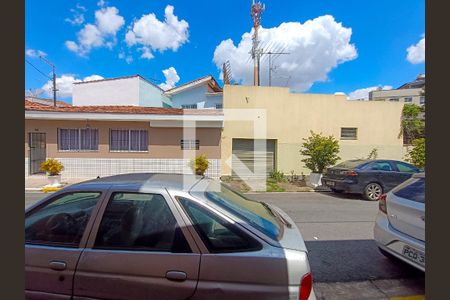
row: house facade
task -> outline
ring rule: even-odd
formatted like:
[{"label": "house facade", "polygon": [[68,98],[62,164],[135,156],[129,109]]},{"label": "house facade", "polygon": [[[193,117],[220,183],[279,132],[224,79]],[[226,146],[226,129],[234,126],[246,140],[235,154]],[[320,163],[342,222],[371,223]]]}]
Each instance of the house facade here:
[{"label": "house facade", "polygon": [[397,102],[410,103],[415,104],[421,106],[425,105],[425,97],[424,93],[425,85],[425,75],[421,73],[414,81],[406,83],[396,89],[388,90],[377,90],[369,92],[369,101],[386,101]]},{"label": "house facade", "polygon": [[160,108],[121,106],[54,107],[25,101],[25,176],[39,174],[39,164],[47,158],[55,158],[61,161],[65,167],[64,178],[90,178],[121,173],[143,172],[182,173],[189,171],[188,162],[198,154],[206,154],[210,164],[207,175],[216,178],[220,177],[220,139],[223,123],[223,116],[216,111],[197,110],[193,111],[170,108]]},{"label": "house facade", "polygon": [[[310,170],[306,169],[301,161],[302,157],[299,152],[304,138],[310,137],[310,131],[334,136],[339,142],[341,161],[351,159],[366,158],[375,147],[379,158],[397,159],[402,160],[405,155],[402,138],[400,131],[403,103],[397,102],[355,101],[348,101],[345,95],[313,94],[291,93],[288,88],[224,85],[224,127],[221,140],[221,175],[232,176],[238,171],[244,174],[247,168],[248,177],[252,177],[252,171],[263,161],[268,174],[275,169],[286,174],[309,174]],[[255,132],[259,130],[262,125],[264,128],[266,138],[255,138]],[[264,150],[255,150],[254,143],[262,140],[266,143]]]},{"label": "house facade", "polygon": [[100,106],[123,105],[147,107],[154,107],[196,109],[218,109],[222,108],[223,96],[222,89],[213,76],[209,75],[181,85],[165,91],[156,85],[139,75],[121,77],[81,82],[77,82],[73,84],[73,96],[72,100],[74,106]]}]

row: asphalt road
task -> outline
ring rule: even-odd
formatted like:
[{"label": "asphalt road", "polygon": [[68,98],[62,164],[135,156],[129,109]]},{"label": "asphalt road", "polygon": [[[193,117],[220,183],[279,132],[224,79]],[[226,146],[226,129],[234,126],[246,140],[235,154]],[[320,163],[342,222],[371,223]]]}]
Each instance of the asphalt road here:
[{"label": "asphalt road", "polygon": [[[425,282],[423,273],[401,262],[391,261],[380,254],[373,239],[373,228],[378,208],[378,203],[367,201],[355,196],[341,195],[330,193],[303,192],[305,193],[264,193],[248,194],[249,198],[260,200],[276,205],[288,213],[300,229],[309,251],[309,258],[315,284],[317,299],[390,299],[385,295],[416,295],[424,293]],[[48,195],[41,193],[31,192],[26,194],[25,207]],[[367,297],[362,297],[363,293],[367,293]],[[340,289],[342,294],[336,294]]]}]

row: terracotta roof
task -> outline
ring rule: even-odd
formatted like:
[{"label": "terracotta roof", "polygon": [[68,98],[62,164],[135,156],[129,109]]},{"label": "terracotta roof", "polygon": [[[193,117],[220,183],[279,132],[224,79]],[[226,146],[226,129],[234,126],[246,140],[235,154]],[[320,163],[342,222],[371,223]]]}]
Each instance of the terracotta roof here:
[{"label": "terracotta roof", "polygon": [[87,113],[111,113],[134,114],[149,114],[172,115],[179,115],[183,114],[183,110],[176,108],[165,108],[151,107],[129,106],[77,106],[55,107],[37,103],[25,100],[25,111],[36,111],[59,112],[64,112]]},{"label": "terracotta roof", "polygon": [[214,109],[191,109],[169,108],[150,107],[132,106],[74,106],[56,107],[34,102],[25,99],[25,110],[28,111],[62,112],[85,113],[109,113],[132,114],[145,114],[168,115],[222,115],[222,111]]},{"label": "terracotta roof", "polygon": [[208,75],[203,77],[202,77],[188,82],[178,86],[172,88],[165,91],[164,94],[175,94],[180,92],[186,89],[191,88],[203,83],[207,82],[210,89],[216,92],[220,92],[223,90],[212,75]]},{"label": "terracotta roof", "polygon": [[[30,97],[26,97],[25,99],[31,102],[39,104],[54,106],[54,100],[52,99],[46,98]],[[63,101],[58,100],[56,101],[57,105],[58,106],[71,106],[71,104]]]}]

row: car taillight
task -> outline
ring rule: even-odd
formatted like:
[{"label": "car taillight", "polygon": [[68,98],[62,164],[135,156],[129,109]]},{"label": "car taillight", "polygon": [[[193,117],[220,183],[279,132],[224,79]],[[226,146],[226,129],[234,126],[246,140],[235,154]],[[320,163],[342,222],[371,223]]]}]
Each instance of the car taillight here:
[{"label": "car taillight", "polygon": [[308,273],[302,277],[300,284],[300,291],[299,300],[307,300],[309,297],[312,290],[312,274],[310,273]]},{"label": "car taillight", "polygon": [[348,171],[346,171],[345,175],[350,176],[358,176],[358,173],[352,170]]},{"label": "car taillight", "polygon": [[382,194],[379,198],[379,210],[384,213],[387,214],[387,209],[386,198],[386,194]]}]

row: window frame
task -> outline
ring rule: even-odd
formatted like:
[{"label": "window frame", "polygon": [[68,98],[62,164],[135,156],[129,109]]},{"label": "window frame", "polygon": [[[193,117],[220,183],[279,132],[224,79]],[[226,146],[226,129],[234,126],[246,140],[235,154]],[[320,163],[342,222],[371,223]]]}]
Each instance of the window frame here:
[{"label": "window frame", "polygon": [[[358,140],[358,127],[341,127],[340,130],[340,140]],[[343,136],[343,130],[345,129],[354,129],[355,131],[355,135],[354,137],[350,136]]]},{"label": "window frame", "polygon": [[[261,251],[264,247],[260,239],[258,238],[252,233],[247,229],[238,223],[234,222],[227,217],[217,212],[213,209],[197,201],[183,195],[176,195],[174,199],[177,205],[182,212],[183,216],[189,223],[189,227],[192,228],[192,234],[194,234],[198,237],[198,241],[202,244],[203,248],[209,253],[213,254],[236,253],[241,253]],[[206,239],[204,235],[200,229],[199,231],[198,225],[194,223],[190,215],[186,210],[184,205],[180,202],[183,200],[190,202],[204,210],[205,210],[215,217],[221,220],[221,221],[228,222],[230,227],[231,227],[245,237],[252,240],[258,247],[253,248],[233,250],[226,250],[218,251],[210,248],[210,242],[205,240]]]},{"label": "window frame", "polygon": [[[200,252],[190,233],[186,227],[187,225],[177,208],[173,206],[174,204],[172,199],[168,196],[164,190],[150,190],[143,192],[137,191],[133,189],[124,188],[119,190],[110,190],[104,197],[103,204],[97,214],[96,219],[92,227],[88,240],[85,247],[95,251],[120,253],[118,252],[137,252],[149,254],[171,254],[175,255],[180,254],[199,254]],[[102,221],[109,203],[113,200],[114,195],[118,193],[129,194],[148,194],[159,195],[163,198],[179,229],[191,251],[189,252],[175,252],[159,250],[143,249],[145,248],[132,249],[128,248],[96,247],[95,244],[100,227]]]},{"label": "window frame", "polygon": [[[109,128],[109,141],[108,145],[110,154],[111,153],[149,153],[149,140],[150,142],[149,134],[149,130],[147,129],[135,128]],[[128,150],[113,150],[111,149],[112,135],[112,131],[128,131]],[[131,131],[140,131],[138,132],[145,131],[147,134],[147,145],[146,143],[147,149],[145,150],[131,150]],[[139,142],[138,143],[140,147],[140,139],[141,137],[139,133]]]},{"label": "window frame", "polygon": [[181,104],[181,109],[198,109],[198,105],[197,103],[194,103],[190,104]]},{"label": "window frame", "polygon": [[425,105],[425,96],[420,96],[419,100],[419,104],[421,105]]},{"label": "window frame", "polygon": [[413,102],[413,98],[411,97],[405,97],[404,100],[405,103],[412,103]]},{"label": "window frame", "polygon": [[[398,161],[394,161],[393,163],[397,172],[413,174],[420,172],[420,169],[412,165],[405,162]],[[414,170],[415,171],[411,172],[401,171],[398,166],[399,165],[405,165],[405,166],[410,168]]]},{"label": "window frame", "polygon": [[[190,139],[184,140],[186,139],[181,139],[180,142],[180,146],[181,150],[200,150],[200,141],[199,139],[195,139],[195,140]],[[185,149],[184,142],[190,142],[188,143],[189,147]],[[194,147],[193,148],[190,146],[194,145]],[[193,142],[195,143],[192,143]]]},{"label": "window frame", "polygon": [[107,193],[98,189],[84,189],[82,190],[71,190],[63,192],[58,192],[54,194],[50,197],[43,201],[35,204],[26,209],[25,214],[25,219],[36,212],[61,198],[70,194],[83,193],[99,193],[98,199],[96,204],[93,208],[85,227],[79,243],[77,245],[65,243],[32,243],[25,241],[25,246],[29,246],[48,247],[74,249],[80,249],[85,248],[88,241],[89,236],[92,232],[95,221],[99,211],[101,208]]},{"label": "window frame", "polygon": [[[85,128],[81,127],[74,128],[62,127],[58,127],[57,130],[57,151],[60,152],[99,152],[100,136],[99,130],[98,128],[94,128],[86,127]],[[64,150],[66,149],[61,149],[61,130],[77,130],[78,142],[78,149],[72,149]],[[96,149],[81,149],[81,130],[95,130],[97,133],[97,142]]]}]

